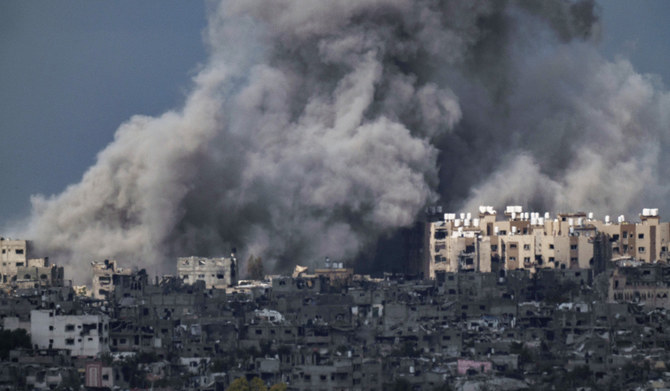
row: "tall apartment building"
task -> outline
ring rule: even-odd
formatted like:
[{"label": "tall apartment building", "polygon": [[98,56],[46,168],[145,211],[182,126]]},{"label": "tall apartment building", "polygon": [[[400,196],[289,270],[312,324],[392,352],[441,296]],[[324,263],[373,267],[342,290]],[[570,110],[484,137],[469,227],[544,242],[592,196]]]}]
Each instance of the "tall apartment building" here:
[{"label": "tall apartment building", "polygon": [[[614,224],[607,215],[604,221],[595,220],[592,213],[574,213],[558,214],[553,220],[548,212],[544,214],[524,212],[521,206],[507,206],[504,215],[505,219],[498,220],[496,211],[491,206],[481,206],[476,217],[469,213],[446,213],[443,220],[431,223],[429,233],[429,253],[428,266],[430,278],[435,278],[435,272],[446,272],[473,271],[490,272],[497,268],[504,270],[526,269],[532,272],[542,268],[591,268],[600,261],[598,257],[631,258],[646,262],[651,262],[668,259],[668,243],[670,239],[670,223],[661,223],[656,209],[644,209],[639,223],[628,222],[621,215]],[[610,248],[603,249],[603,235],[610,240]]]}]

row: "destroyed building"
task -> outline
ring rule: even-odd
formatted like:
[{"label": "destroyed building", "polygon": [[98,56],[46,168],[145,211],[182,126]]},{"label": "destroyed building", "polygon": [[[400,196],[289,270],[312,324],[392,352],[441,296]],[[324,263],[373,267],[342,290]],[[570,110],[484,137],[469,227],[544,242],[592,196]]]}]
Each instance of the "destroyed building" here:
[{"label": "destroyed building", "polygon": [[[670,268],[664,257],[665,230],[652,209],[639,224],[597,222],[585,214],[562,214],[548,224],[536,215],[519,217],[513,208],[506,223],[497,222],[493,213],[485,207],[481,221],[457,224],[454,217],[431,225],[432,244],[445,243],[435,255],[444,256],[449,267],[436,267],[433,280],[388,273],[382,279],[358,275],[337,260],[313,270],[298,266],[292,276],[272,275],[261,281],[237,281],[235,258],[178,258],[178,275],[149,277],[144,270],[124,269],[117,261],[92,262],[93,296],[78,295],[70,284],[46,283],[0,292],[1,331],[23,342],[0,354],[0,389],[106,389],[225,390],[236,379],[258,377],[266,386],[282,383],[290,390],[384,390],[393,388],[431,391],[444,387],[455,389],[628,389],[669,386],[670,345],[669,312]],[[542,267],[551,255],[558,264]],[[631,236],[635,238],[636,253],[630,252]],[[525,258],[535,259],[533,266],[525,267]],[[626,254],[616,253],[627,243]],[[653,252],[657,257],[636,257]]]},{"label": "destroyed building", "polygon": [[233,253],[229,258],[222,257],[218,258],[209,258],[190,256],[192,257],[183,257],[179,258],[177,268],[179,277],[187,284],[192,284],[198,281],[203,281],[208,288],[216,287],[223,288],[234,285],[237,281],[236,265],[237,261]]}]

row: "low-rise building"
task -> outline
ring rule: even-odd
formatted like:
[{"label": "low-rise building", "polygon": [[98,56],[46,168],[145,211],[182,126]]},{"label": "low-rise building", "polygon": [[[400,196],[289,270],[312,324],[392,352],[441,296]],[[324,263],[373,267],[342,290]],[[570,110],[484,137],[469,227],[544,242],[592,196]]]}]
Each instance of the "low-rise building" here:
[{"label": "low-rise building", "polygon": [[225,288],[235,285],[237,281],[236,259],[234,255],[230,257],[210,258],[192,256],[179,258],[177,267],[179,277],[187,284],[193,284],[198,281],[204,281],[207,288]]},{"label": "low-rise building", "polygon": [[109,318],[104,315],[58,315],[56,310],[31,310],[30,326],[31,342],[38,349],[65,349],[71,351],[71,356],[82,356],[93,357],[101,353],[109,351]]}]

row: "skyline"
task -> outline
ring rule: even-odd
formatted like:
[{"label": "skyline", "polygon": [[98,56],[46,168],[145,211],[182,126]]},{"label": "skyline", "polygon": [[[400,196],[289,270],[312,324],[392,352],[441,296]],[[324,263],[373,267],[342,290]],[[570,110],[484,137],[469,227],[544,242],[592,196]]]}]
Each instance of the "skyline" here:
[{"label": "skyline", "polygon": [[[238,248],[242,257],[263,256],[271,270],[287,269],[296,263],[312,263],[324,256],[349,259],[381,252],[375,243],[414,223],[425,205],[440,204],[450,211],[472,210],[479,205],[519,205],[539,211],[583,210],[603,214],[633,213],[644,207],[668,209],[666,157],[669,95],[660,76],[646,74],[668,51],[658,47],[662,9],[635,10],[607,2],[601,9],[588,0],[533,3],[485,1],[470,7],[458,1],[434,3],[430,0],[319,4],[309,8],[295,0],[272,4],[231,0],[190,8],[176,3],[114,4],[70,2],[51,7],[17,5],[6,13],[4,91],[16,90],[4,108],[5,128],[21,129],[4,144],[5,207],[27,217],[10,199],[27,197],[18,190],[24,184],[34,196],[27,224],[8,227],[3,234],[33,239],[40,252],[75,264],[98,258],[124,258],[162,271],[173,256],[196,254],[210,256]],[[650,46],[658,55],[644,56]]]}]

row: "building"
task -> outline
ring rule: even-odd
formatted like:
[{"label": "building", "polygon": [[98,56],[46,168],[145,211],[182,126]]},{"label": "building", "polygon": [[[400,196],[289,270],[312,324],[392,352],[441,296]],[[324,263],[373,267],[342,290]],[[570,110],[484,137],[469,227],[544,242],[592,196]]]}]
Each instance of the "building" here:
[{"label": "building", "polygon": [[36,349],[63,349],[71,351],[71,356],[79,356],[94,357],[99,354],[109,351],[109,318],[104,315],[58,315],[56,310],[32,310],[30,314],[30,326],[31,342]]},{"label": "building", "polygon": [[178,263],[177,267],[179,277],[187,284],[193,284],[198,281],[204,281],[207,288],[225,288],[235,285],[237,281],[236,265],[237,261],[233,253],[230,258],[223,257],[219,258],[215,258],[195,257],[196,256],[178,258]]},{"label": "building", "polygon": [[110,294],[114,291],[114,287],[122,276],[126,276],[128,277],[132,275],[132,270],[121,268],[117,266],[117,261],[113,260],[105,260],[102,262],[93,261],[91,264],[93,270],[92,289],[92,295],[94,298],[103,300],[108,298]]},{"label": "building", "polygon": [[0,273],[2,277],[1,283],[5,284],[16,280],[17,272],[18,268],[26,266],[28,257],[29,243],[27,240],[15,240],[2,237],[0,240]]},{"label": "building", "polygon": [[657,209],[644,209],[639,223],[628,222],[621,215],[614,224],[607,215],[604,221],[595,220],[592,213],[587,214],[582,212],[561,214],[552,219],[549,213],[542,214],[524,212],[521,206],[508,206],[504,212],[505,219],[498,221],[496,212],[491,206],[481,206],[476,217],[469,213],[445,213],[443,220],[431,223],[429,231],[428,268],[430,278],[435,278],[435,272],[460,272],[469,271],[492,272],[497,267],[502,270],[524,269],[534,273],[537,269],[551,268],[562,269],[585,269],[595,267],[600,272],[604,267],[604,258],[632,258],[647,263],[667,260],[670,237],[670,222],[661,223]]},{"label": "building", "polygon": [[55,265],[50,265],[48,257],[43,258],[28,259],[25,266],[17,267],[16,273],[16,277],[11,285],[21,288],[50,287],[62,287],[64,283],[64,269]]},{"label": "building", "polygon": [[50,264],[48,257],[42,258],[30,258],[30,242],[26,240],[17,240],[0,237],[0,286],[12,288],[30,288],[52,286],[56,287],[63,286],[64,280],[64,269]]}]

